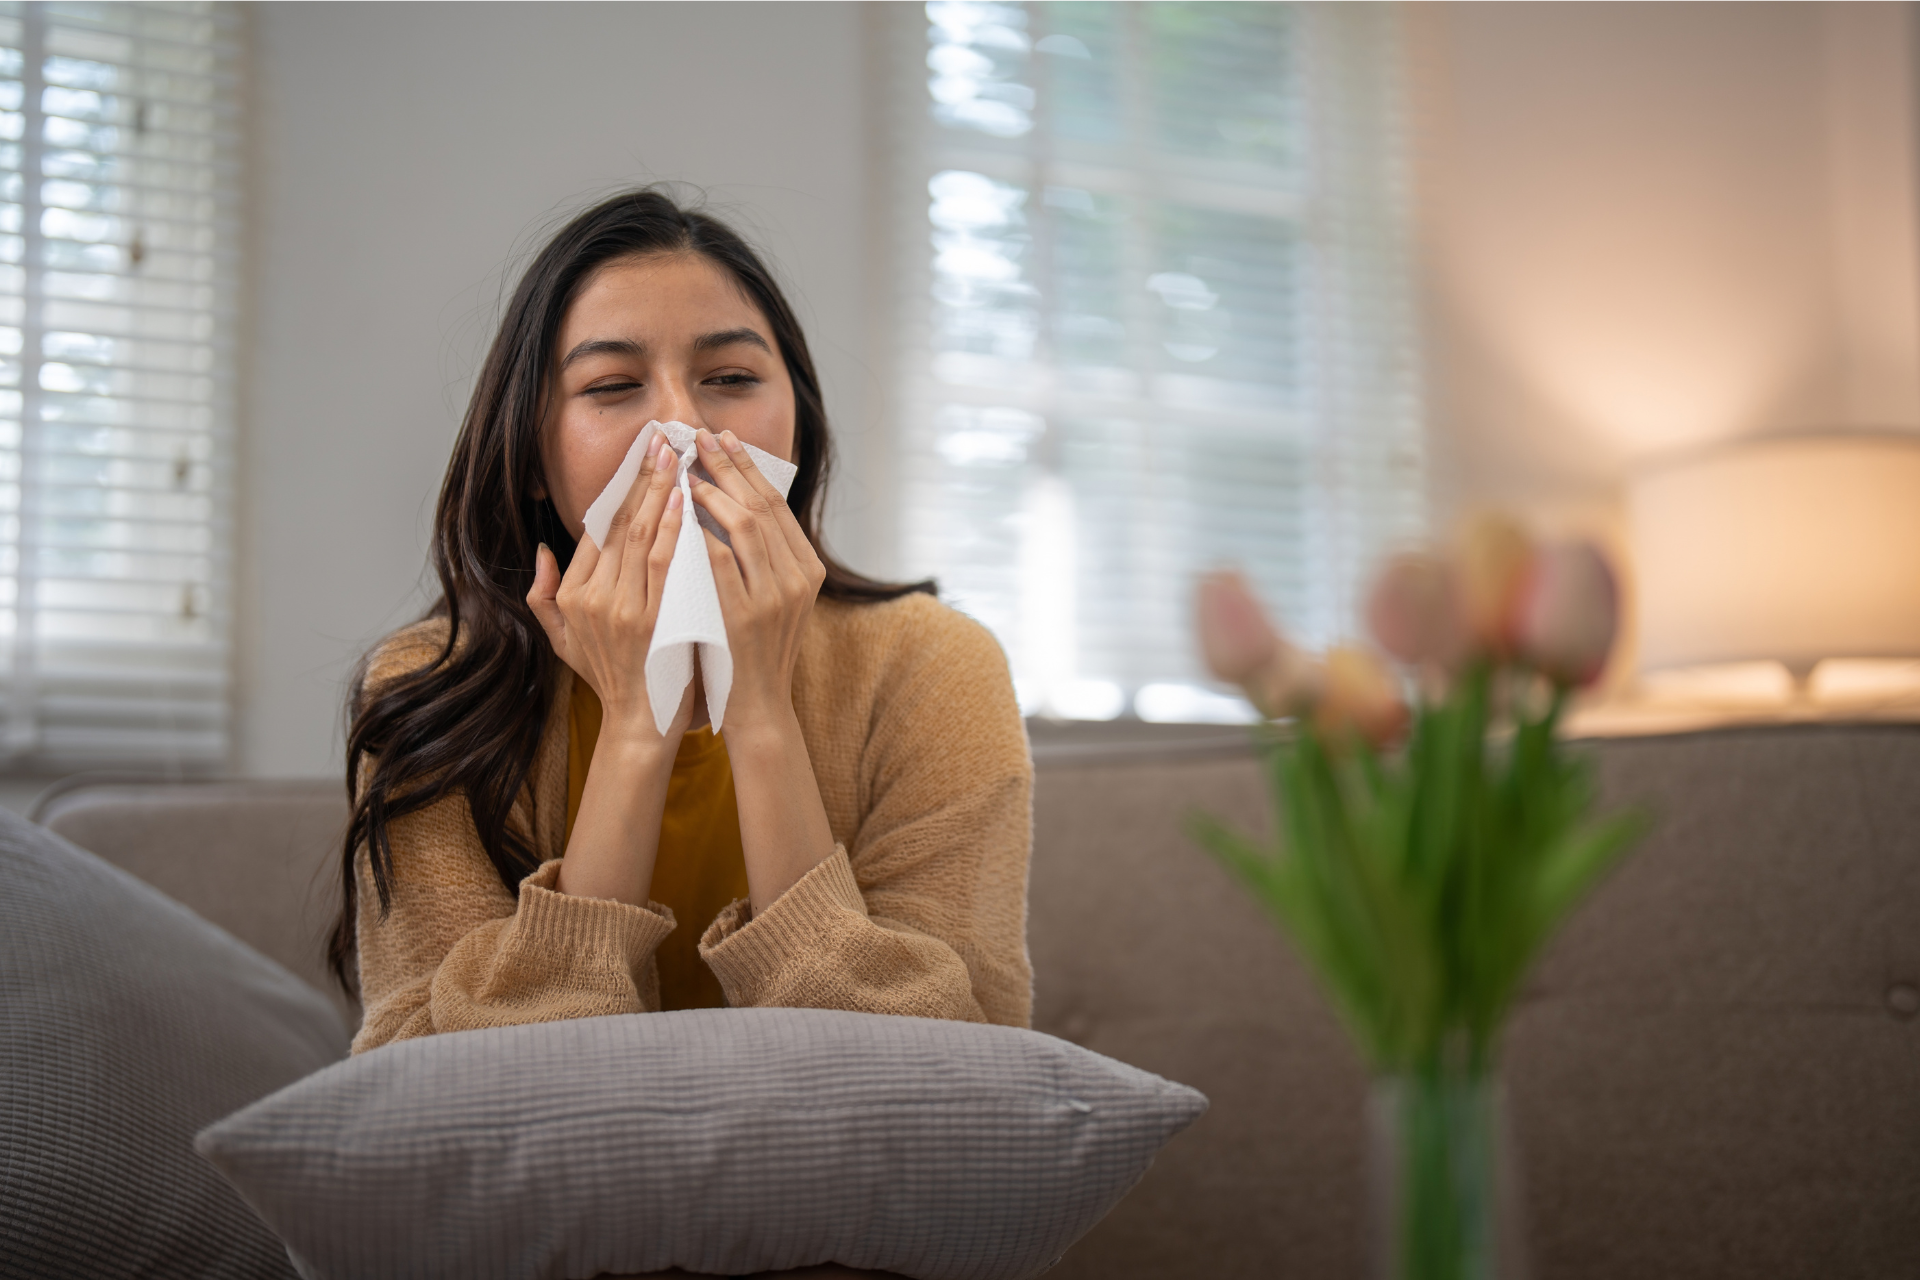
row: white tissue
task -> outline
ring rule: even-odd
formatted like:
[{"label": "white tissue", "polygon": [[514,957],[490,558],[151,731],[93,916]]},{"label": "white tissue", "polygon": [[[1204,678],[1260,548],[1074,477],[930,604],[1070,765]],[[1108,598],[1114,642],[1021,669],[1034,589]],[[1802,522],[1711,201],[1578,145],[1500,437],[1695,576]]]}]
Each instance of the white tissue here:
[{"label": "white tissue", "polygon": [[[731,681],[732,663],[711,566],[700,530],[704,527],[730,546],[728,533],[691,498],[690,474],[711,482],[711,476],[698,462],[694,429],[681,422],[652,422],[641,431],[610,481],[584,514],[585,531],[597,547],[603,547],[609,525],[630,491],[648,449],[662,433],[679,456],[676,481],[683,495],[683,512],[693,513],[694,520],[683,519],[670,565],[646,663],[648,693],[659,733],[667,733],[692,674],[696,645],[712,729],[720,732]],[[797,466],[747,443],[746,450],[758,470],[785,497],[797,472]]]}]

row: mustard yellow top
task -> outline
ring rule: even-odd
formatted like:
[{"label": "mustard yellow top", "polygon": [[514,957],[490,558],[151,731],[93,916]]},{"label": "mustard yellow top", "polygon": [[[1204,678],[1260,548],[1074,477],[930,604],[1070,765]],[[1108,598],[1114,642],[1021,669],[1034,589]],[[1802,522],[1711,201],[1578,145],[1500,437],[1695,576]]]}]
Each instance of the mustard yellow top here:
[{"label": "mustard yellow top", "polygon": [[[726,1007],[721,982],[698,954],[698,941],[707,926],[731,903],[748,895],[735,790],[723,738],[707,727],[684,734],[670,779],[650,897],[687,925],[669,932],[656,951],[661,1010]],[[569,837],[578,813],[603,714],[598,696],[584,680],[573,680],[568,731],[568,788],[565,833]]]}]

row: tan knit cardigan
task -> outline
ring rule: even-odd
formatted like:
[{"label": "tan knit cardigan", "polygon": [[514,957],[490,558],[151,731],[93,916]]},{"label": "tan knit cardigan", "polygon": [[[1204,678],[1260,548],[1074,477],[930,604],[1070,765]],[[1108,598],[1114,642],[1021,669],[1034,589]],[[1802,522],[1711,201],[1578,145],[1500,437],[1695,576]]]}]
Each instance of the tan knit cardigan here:
[{"label": "tan knit cardigan", "polygon": [[[1033,768],[1003,654],[985,629],[924,594],[876,604],[816,603],[793,677],[793,701],[837,846],[831,854],[757,917],[739,900],[706,927],[698,948],[733,1007],[814,1007],[1028,1025],[1032,977],[1024,941]],[[390,911],[382,915],[364,847],[359,851],[357,937],[364,1018],[353,1051],[431,1033],[658,1009],[655,949],[676,924],[669,909],[559,894],[555,888],[564,839],[571,670],[561,665],[531,776],[509,818],[544,861],[510,893],[485,855],[464,798],[456,796],[392,823],[393,879]],[[400,632],[381,647],[370,666],[368,687],[433,661],[445,636],[444,621],[429,621]]]}]

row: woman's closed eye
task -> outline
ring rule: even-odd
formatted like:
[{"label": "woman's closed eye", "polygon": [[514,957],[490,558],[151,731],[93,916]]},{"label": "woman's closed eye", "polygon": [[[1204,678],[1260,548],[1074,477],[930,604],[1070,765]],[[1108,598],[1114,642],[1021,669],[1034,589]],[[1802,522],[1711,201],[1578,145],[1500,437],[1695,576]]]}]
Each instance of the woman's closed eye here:
[{"label": "woman's closed eye", "polygon": [[598,398],[630,391],[641,388],[645,384],[629,379],[622,379],[611,382],[596,384],[583,389],[581,395]]},{"label": "woman's closed eye", "polygon": [[704,380],[704,385],[718,387],[724,389],[740,389],[760,385],[762,380],[756,375],[746,372],[730,372],[712,376]]}]

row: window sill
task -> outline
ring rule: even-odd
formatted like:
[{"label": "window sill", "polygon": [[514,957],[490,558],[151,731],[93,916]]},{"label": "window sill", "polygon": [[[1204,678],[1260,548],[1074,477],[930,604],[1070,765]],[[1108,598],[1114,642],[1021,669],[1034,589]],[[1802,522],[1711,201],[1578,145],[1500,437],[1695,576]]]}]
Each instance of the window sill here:
[{"label": "window sill", "polygon": [[1025,723],[1036,768],[1056,768],[1130,762],[1173,761],[1244,756],[1252,753],[1251,728],[1243,725],[1151,723],[1135,719],[1104,721],[1064,721],[1031,716]]}]

